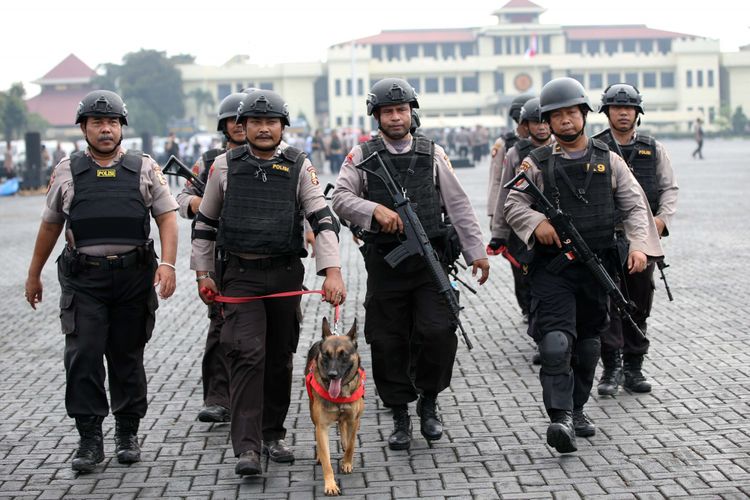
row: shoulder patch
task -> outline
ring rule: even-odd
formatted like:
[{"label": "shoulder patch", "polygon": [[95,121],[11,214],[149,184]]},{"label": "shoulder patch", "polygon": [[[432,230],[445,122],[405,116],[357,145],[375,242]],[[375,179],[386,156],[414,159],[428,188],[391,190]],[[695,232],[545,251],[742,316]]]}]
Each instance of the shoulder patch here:
[{"label": "shoulder patch", "polygon": [[453,168],[450,160],[447,154],[444,153],[443,156],[443,160],[444,158],[447,167],[451,173],[455,174],[454,168]]},{"label": "shoulder patch", "polygon": [[496,155],[498,151],[498,147],[494,145],[491,151],[491,156],[494,158]]},{"label": "shoulder patch", "polygon": [[314,185],[318,185],[319,181],[316,168],[311,164],[306,168],[306,170],[310,176],[311,183]]},{"label": "shoulder patch", "polygon": [[531,167],[531,165],[527,160],[523,160],[519,167],[520,172],[521,171],[528,171]]},{"label": "shoulder patch", "polygon": [[163,173],[162,172],[161,168],[156,162],[152,162],[152,169],[154,172],[161,185],[167,185],[167,180]]},{"label": "shoulder patch", "polygon": [[207,178],[210,179],[212,174],[213,174],[214,170],[214,165],[212,165],[209,170]]}]

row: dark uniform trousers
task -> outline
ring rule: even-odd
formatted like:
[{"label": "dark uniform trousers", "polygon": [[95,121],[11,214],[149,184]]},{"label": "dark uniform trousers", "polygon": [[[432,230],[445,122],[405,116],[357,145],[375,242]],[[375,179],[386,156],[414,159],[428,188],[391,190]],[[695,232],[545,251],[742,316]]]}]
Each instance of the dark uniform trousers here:
[{"label": "dark uniform trousers", "polygon": [[439,294],[426,267],[420,262],[418,257],[410,257],[394,270],[383,259],[383,255],[376,250],[375,245],[369,245],[364,254],[368,274],[365,304],[365,338],[371,348],[373,378],[380,397],[386,405],[401,405],[415,400],[420,392],[435,396],[450,385],[457,347],[456,325],[444,300]]},{"label": "dark uniform trousers", "polygon": [[623,271],[624,281],[620,279],[620,287],[623,294],[635,304],[635,309],[631,316],[643,334],[634,330],[629,322],[621,320],[617,311],[613,307],[612,319],[610,327],[602,337],[602,350],[611,350],[623,349],[624,354],[633,354],[642,355],[647,354],[651,341],[646,337],[647,331],[647,319],[650,315],[652,306],[655,287],[654,278],[655,264],[650,262],[644,272],[629,274],[626,266]]},{"label": "dark uniform trousers", "polygon": [[[540,373],[545,409],[570,410],[583,407],[588,400],[600,354],[600,337],[609,325],[609,299],[588,269],[582,264],[576,263],[569,265],[558,274],[554,274],[545,269],[550,259],[538,256],[532,263],[530,272],[531,298],[531,326],[530,331],[539,345],[542,363]],[[553,332],[562,332],[567,339],[568,351],[562,356],[549,356],[544,337]]]},{"label": "dark uniform trousers", "polygon": [[528,314],[530,309],[531,294],[528,275],[524,268],[528,269],[523,263],[521,268],[514,267],[511,263],[511,268],[514,280],[514,286],[516,298],[523,314]]},{"label": "dark uniform trousers", "polygon": [[[229,385],[230,389],[231,436],[235,456],[247,451],[261,452],[262,440],[283,439],[286,434],[284,423],[290,405],[293,354],[296,350],[299,338],[299,324],[297,312],[301,297],[265,299],[238,304],[224,304],[224,325],[221,331],[221,343],[226,351],[230,367]],[[271,262],[270,259],[247,260],[231,255],[223,275],[222,294],[229,296],[257,296],[302,289],[304,266],[298,257],[285,258],[286,263],[265,268],[261,261]]]},{"label": "dark uniform trousers", "polygon": [[220,342],[220,335],[224,321],[218,304],[208,305],[208,316],[210,321],[202,364],[203,397],[205,406],[218,405],[229,408],[229,366],[224,348]]},{"label": "dark uniform trousers", "polygon": [[61,286],[60,315],[65,341],[64,361],[66,372],[66,409],[69,416],[106,416],[109,410],[105,385],[105,370],[102,357],[106,357],[113,415],[142,418],[147,410],[147,384],[143,361],[144,348],[153,330],[158,302],[153,284],[156,262],[153,257],[148,257],[148,262],[134,264],[126,268],[104,269],[84,264],[76,272],[70,272],[65,264],[65,256],[58,258],[58,276]]}]

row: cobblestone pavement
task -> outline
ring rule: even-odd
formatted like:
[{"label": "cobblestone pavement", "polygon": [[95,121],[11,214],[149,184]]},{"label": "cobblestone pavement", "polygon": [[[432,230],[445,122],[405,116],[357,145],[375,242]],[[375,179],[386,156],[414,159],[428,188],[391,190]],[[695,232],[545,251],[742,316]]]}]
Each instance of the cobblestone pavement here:
[{"label": "cobblestone pavement", "polygon": [[[649,326],[653,346],[645,367],[655,391],[644,395],[622,393],[612,399],[593,396],[586,409],[598,426],[595,437],[579,440],[579,452],[561,457],[544,443],[546,422],[536,368],[530,364],[532,349],[514,299],[509,265],[495,256],[490,280],[475,297],[463,292],[463,322],[476,347],[470,352],[460,345],[452,385],[438,399],[447,430],[443,439],[429,446],[416,431],[411,451],[389,451],[385,441],[392,427],[390,412],[379,402],[370,379],[352,475],[337,475],[346,498],[720,498],[737,498],[750,496],[750,313],[745,262],[750,261],[749,198],[744,191],[750,183],[747,159],[750,141],[707,141],[704,161],[690,159],[693,141],[667,142],[681,186],[679,213],[666,246],[671,266],[667,271],[676,300],[670,304],[658,279],[653,317]],[[47,264],[43,277],[46,288],[41,310],[33,311],[23,301],[22,290],[44,198],[35,196],[0,199],[0,220],[5,243],[0,250],[3,325],[0,346],[0,497],[37,498],[235,498],[302,499],[323,496],[321,468],[314,463],[313,431],[302,381],[303,358],[331,309],[311,295],[303,298],[304,316],[303,333],[295,363],[296,382],[287,425],[297,459],[293,466],[265,462],[263,478],[239,479],[225,424],[209,425],[195,420],[201,404],[200,366],[207,320],[189,269],[189,224],[182,220],[177,293],[159,308],[156,331],[146,351],[150,407],[142,424],[143,462],[126,467],[113,459],[113,418],[104,420],[106,461],[92,474],[77,477],[69,467],[78,437],[64,407],[63,341],[57,316],[59,292],[53,264]],[[343,309],[344,329],[357,317],[362,323],[365,275],[360,256],[344,230],[341,246],[350,298]],[[485,212],[487,163],[474,168],[457,170],[487,231]],[[309,272],[305,284],[318,288],[322,281]],[[360,342],[366,369],[370,367],[368,346]],[[342,456],[339,444],[331,446],[334,461]]]}]

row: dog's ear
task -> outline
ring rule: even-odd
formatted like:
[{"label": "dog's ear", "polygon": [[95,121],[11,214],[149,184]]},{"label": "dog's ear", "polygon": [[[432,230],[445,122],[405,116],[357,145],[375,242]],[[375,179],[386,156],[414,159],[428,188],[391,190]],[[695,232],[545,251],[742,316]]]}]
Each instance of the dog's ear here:
[{"label": "dog's ear", "polygon": [[327,317],[323,317],[322,328],[322,338],[324,339],[332,335],[329,322],[328,323]]},{"label": "dog's ear", "polygon": [[347,334],[347,338],[348,336],[352,342],[356,342],[357,332],[357,322],[356,317],[354,321],[354,322]]}]

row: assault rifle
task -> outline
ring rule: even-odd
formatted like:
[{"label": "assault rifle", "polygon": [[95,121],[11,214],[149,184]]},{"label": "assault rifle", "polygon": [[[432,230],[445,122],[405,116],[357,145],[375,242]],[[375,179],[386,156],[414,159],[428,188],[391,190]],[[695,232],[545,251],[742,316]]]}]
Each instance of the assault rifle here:
[{"label": "assault rifle", "polygon": [[664,272],[664,268],[670,267],[668,263],[667,265],[662,258],[656,261],[657,267],[661,275],[660,279],[664,282],[666,292],[668,296],[669,302],[674,300]]},{"label": "assault rifle", "polygon": [[165,174],[181,177],[192,183],[198,193],[199,196],[203,197],[205,189],[205,184],[198,176],[193,173],[191,169],[175,156],[172,154],[161,171]]},{"label": "assault rifle", "polygon": [[418,218],[402,186],[397,183],[376,151],[354,167],[377,176],[385,185],[393,201],[393,208],[398,214],[403,223],[405,239],[401,240],[399,245],[385,256],[385,260],[393,269],[406,258],[413,255],[419,255],[427,265],[434,283],[437,285],[438,291],[445,299],[452,314],[456,321],[468,349],[472,350],[473,346],[459,319],[459,312],[462,308],[459,304],[456,294],[421,223]]},{"label": "assault rifle", "polygon": [[565,265],[577,260],[585,265],[612,300],[621,317],[626,319],[635,331],[641,332],[629,313],[636,307],[625,298],[616,284],[607,272],[597,255],[590,248],[574,226],[570,216],[552,204],[537,187],[528,176],[525,171],[522,171],[503,187],[532,196],[557,233],[562,244],[562,254],[550,263],[550,269],[561,269]]}]

